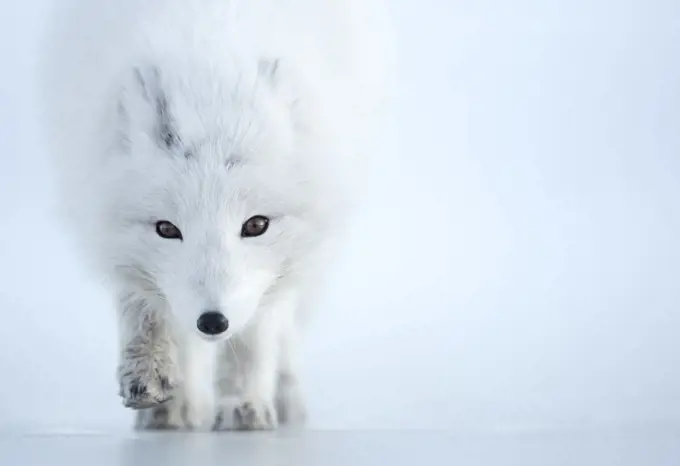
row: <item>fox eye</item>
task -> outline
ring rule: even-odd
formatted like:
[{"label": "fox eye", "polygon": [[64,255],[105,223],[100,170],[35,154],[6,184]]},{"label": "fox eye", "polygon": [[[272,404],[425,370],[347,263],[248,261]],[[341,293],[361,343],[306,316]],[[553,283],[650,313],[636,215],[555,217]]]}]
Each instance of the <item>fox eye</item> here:
[{"label": "fox eye", "polygon": [[156,223],[156,231],[159,236],[163,238],[170,239],[183,239],[181,231],[173,224],[168,221],[163,220]]},{"label": "fox eye", "polygon": [[241,235],[243,237],[254,237],[259,236],[263,234],[267,231],[269,224],[269,218],[259,215],[252,217],[245,222],[242,226]]}]

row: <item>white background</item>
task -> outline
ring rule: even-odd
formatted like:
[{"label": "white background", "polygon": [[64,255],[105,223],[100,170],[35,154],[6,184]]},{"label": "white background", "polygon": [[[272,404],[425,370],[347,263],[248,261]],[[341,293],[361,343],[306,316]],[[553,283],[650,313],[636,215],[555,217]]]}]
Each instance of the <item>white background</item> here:
[{"label": "white background", "polygon": [[[512,2],[497,0],[394,0],[402,46],[399,152],[375,184],[375,193],[354,225],[307,343],[305,372],[314,428],[509,428],[680,420],[680,110],[680,3],[672,0],[519,0]],[[35,57],[35,40],[48,0],[0,1],[0,343],[0,423],[66,426],[128,425],[131,414],[120,406],[115,381],[115,327],[109,296],[82,270],[54,219],[46,152],[36,128],[32,68]]]}]

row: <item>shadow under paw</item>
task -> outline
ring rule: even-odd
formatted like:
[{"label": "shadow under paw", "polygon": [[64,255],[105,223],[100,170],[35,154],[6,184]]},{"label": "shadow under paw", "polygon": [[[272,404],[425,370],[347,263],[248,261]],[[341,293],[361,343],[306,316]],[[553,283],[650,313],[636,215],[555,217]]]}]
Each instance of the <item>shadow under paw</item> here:
[{"label": "shadow under paw", "polygon": [[170,401],[169,402],[149,408],[139,410],[136,415],[135,429],[140,430],[177,430],[184,428],[184,419],[182,413],[182,406],[178,406],[178,402]]}]

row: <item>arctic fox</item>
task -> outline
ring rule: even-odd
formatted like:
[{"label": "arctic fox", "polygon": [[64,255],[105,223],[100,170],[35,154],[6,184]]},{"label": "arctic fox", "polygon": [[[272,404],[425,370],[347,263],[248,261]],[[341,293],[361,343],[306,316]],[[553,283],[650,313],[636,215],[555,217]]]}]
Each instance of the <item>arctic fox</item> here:
[{"label": "arctic fox", "polygon": [[389,95],[393,43],[388,11],[376,0],[57,0],[46,34],[40,75],[46,130],[66,218],[84,258],[111,288],[119,321],[120,357],[117,374],[123,405],[136,410],[137,429],[210,428],[217,430],[260,430],[306,419],[299,381],[296,342],[324,265],[323,253],[342,216],[354,174],[380,144],[370,143]]}]

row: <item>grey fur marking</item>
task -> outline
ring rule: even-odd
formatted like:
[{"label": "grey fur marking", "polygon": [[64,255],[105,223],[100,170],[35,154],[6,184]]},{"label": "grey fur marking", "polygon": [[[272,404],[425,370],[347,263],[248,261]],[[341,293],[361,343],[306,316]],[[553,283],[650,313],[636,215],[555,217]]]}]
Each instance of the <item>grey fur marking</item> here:
[{"label": "grey fur marking", "polygon": [[259,74],[267,79],[271,84],[276,84],[277,80],[277,74],[279,67],[279,59],[261,59],[258,64],[258,70]]},{"label": "grey fur marking", "polygon": [[226,160],[225,165],[228,170],[233,168],[242,164],[242,160],[237,156],[232,155]]},{"label": "grey fur marking", "polygon": [[[168,109],[168,104],[167,97],[162,93],[156,97],[157,126],[160,139],[165,145],[166,149],[171,149],[180,145],[181,141],[176,131],[173,126],[172,118]],[[185,151],[184,153],[185,157],[191,154]]]},{"label": "grey fur marking", "polygon": [[[182,143],[169,107],[170,106],[167,94],[162,90],[160,72],[156,67],[150,66],[144,71],[135,67],[135,76],[140,86],[144,98],[154,107],[156,114],[156,133],[159,146],[169,150],[178,149]],[[187,158],[191,156],[193,152],[187,151],[182,151],[183,155]]]}]

